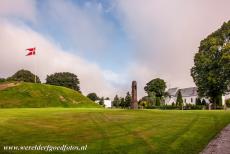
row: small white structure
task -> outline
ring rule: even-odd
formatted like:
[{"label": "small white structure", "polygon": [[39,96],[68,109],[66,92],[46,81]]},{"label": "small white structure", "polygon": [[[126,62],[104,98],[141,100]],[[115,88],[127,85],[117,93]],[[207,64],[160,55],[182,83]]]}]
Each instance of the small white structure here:
[{"label": "small white structure", "polygon": [[111,108],[112,106],[112,101],[110,100],[104,100],[104,104],[106,108]]}]

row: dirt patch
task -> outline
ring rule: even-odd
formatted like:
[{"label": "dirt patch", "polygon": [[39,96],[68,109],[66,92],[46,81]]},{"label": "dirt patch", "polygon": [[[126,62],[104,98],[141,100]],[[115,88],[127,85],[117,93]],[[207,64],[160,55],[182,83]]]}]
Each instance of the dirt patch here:
[{"label": "dirt patch", "polygon": [[3,90],[7,88],[16,86],[20,84],[21,83],[4,83],[0,84],[0,90]]},{"label": "dirt patch", "polygon": [[207,146],[200,154],[230,154],[230,124],[224,128],[217,136],[217,137],[210,142]]}]

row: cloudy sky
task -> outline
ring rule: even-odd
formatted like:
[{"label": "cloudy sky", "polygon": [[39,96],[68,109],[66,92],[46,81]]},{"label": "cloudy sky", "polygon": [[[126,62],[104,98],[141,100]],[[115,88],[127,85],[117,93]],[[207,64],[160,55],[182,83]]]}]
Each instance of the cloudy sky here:
[{"label": "cloudy sky", "polygon": [[[139,97],[145,95],[143,88],[146,83],[152,79],[159,77],[166,81],[168,88],[173,87],[184,87],[195,86],[190,75],[190,69],[193,64],[193,58],[194,54],[198,49],[200,40],[204,39],[207,35],[219,28],[224,22],[230,20],[230,0],[111,0],[29,0],[0,0],[0,77],[8,77],[20,69],[28,69],[33,72],[36,72],[43,82],[45,82],[46,75],[56,72],[68,71],[77,74],[80,80],[80,87],[84,94],[91,92],[96,92],[99,96],[103,96],[112,98],[117,94],[124,96],[126,92],[131,90],[131,81],[136,80],[138,84],[138,93]],[[25,57],[26,52],[25,49],[31,47],[37,47],[37,56]]]}]

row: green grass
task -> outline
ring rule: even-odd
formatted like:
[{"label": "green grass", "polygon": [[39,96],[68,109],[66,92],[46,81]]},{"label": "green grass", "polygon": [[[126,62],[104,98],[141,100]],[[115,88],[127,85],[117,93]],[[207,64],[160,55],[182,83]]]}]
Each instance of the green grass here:
[{"label": "green grass", "polygon": [[74,90],[63,87],[50,85],[43,84],[25,83],[20,83],[19,85],[2,90],[0,90],[0,108],[26,108],[55,107],[73,107],[94,108],[101,107],[86,97],[75,91]]},{"label": "green grass", "polygon": [[[65,144],[72,145],[83,145],[87,144],[87,150],[78,152],[91,154],[98,153],[109,153],[113,154],[118,153],[135,153],[139,154],[152,153],[174,153],[181,154],[179,153],[191,154],[199,153],[218,132],[230,122],[230,111],[170,111],[148,110],[138,110],[134,111],[130,110],[88,109],[64,108],[49,108],[25,109],[0,109],[0,153],[7,153],[2,149],[4,145],[61,145]],[[72,151],[72,153],[77,153],[76,151]],[[32,153],[31,151],[26,153]]]}]

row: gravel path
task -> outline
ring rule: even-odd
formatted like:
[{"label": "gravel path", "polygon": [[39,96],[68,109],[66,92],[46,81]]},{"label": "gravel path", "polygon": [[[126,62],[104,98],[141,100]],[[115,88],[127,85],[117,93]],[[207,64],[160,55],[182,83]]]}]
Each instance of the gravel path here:
[{"label": "gravel path", "polygon": [[200,154],[230,154],[230,124],[224,128],[217,137],[210,142],[207,146]]}]

